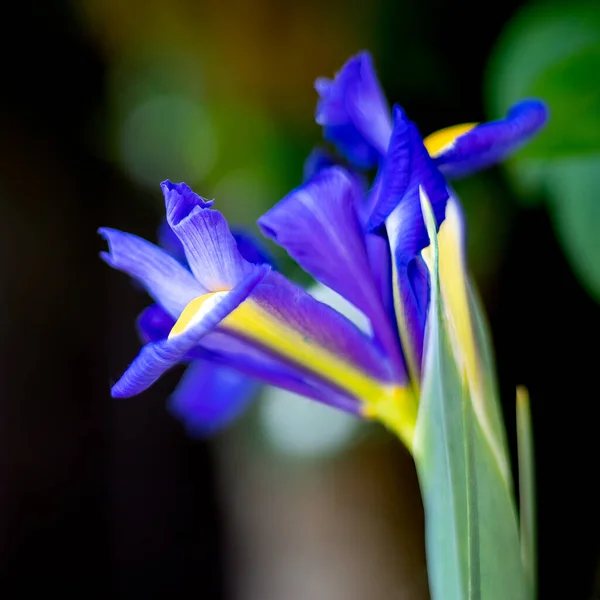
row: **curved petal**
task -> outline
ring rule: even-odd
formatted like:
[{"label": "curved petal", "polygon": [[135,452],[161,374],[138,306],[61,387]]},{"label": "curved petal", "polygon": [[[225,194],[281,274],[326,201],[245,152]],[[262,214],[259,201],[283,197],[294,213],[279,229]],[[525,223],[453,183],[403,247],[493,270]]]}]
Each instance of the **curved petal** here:
[{"label": "curved petal", "polygon": [[425,144],[440,170],[448,177],[453,178],[463,177],[501,161],[516,151],[533,137],[545,124],[548,118],[548,109],[542,101],[535,99],[522,101],[512,106],[504,119],[477,125],[456,126],[435,133],[426,138]]},{"label": "curved petal", "polygon": [[197,194],[186,184],[182,182],[176,184],[167,179],[160,184],[165,199],[166,209],[166,215],[168,223],[177,223],[183,219],[197,206],[201,208],[211,208],[215,200],[207,200]]},{"label": "curved petal", "polygon": [[371,270],[363,231],[357,215],[356,205],[362,201],[362,192],[355,179],[340,167],[331,167],[321,171],[304,185],[295,190],[259,219],[258,224],[264,234],[286,249],[290,255],[306,271],[322,283],[342,295],[368,316],[371,321],[375,335],[400,370],[403,366],[397,340]]},{"label": "curved petal", "polygon": [[380,394],[382,384],[401,381],[402,374],[393,370],[388,357],[379,350],[376,345],[345,317],[330,307],[314,299],[302,289],[289,282],[277,273],[271,272],[261,285],[257,286],[248,302],[243,304],[230,321],[223,322],[225,327],[231,326],[241,334],[257,341],[284,358],[309,369],[342,388],[350,390],[358,397],[366,399],[374,392],[373,384]]},{"label": "curved petal", "polygon": [[429,290],[428,274],[419,256],[421,250],[430,243],[423,218],[420,199],[420,189],[428,194],[439,226],[443,220],[449,195],[445,180],[428,155],[416,126],[407,119],[399,107],[394,108],[394,128],[388,152],[384,160],[372,193],[377,194],[373,201],[374,206],[370,226],[376,229],[384,223],[390,246],[392,261],[392,287],[394,307],[403,350],[413,381],[417,383],[420,377],[423,342]]},{"label": "curved petal", "polygon": [[315,147],[305,160],[303,168],[303,182],[306,182],[323,169],[334,166],[338,163],[329,151],[320,147]]},{"label": "curved petal", "polygon": [[137,318],[136,325],[141,338],[146,343],[166,339],[173,328],[177,319],[172,318],[159,304],[154,304],[144,309]]},{"label": "curved petal", "polygon": [[169,400],[168,406],[171,413],[185,424],[187,432],[192,436],[203,437],[217,432],[242,414],[258,390],[259,384],[244,374],[232,368],[215,364],[207,361],[198,360],[190,364]]},{"label": "curved petal", "polygon": [[109,244],[109,252],[102,252],[100,257],[112,267],[120,270],[135,278],[145,287],[150,295],[174,317],[178,317],[185,306],[194,298],[209,291],[199,283],[190,272],[177,261],[163,250],[137,236],[108,228],[100,228],[99,232]]},{"label": "curved petal", "polygon": [[417,256],[407,263],[395,263],[392,280],[395,310],[404,352],[411,373],[415,382],[419,381],[423,354],[424,340],[430,289],[428,272],[421,257]]},{"label": "curved petal", "polygon": [[205,336],[200,345],[194,352],[196,358],[200,358],[213,364],[231,367],[251,378],[276,386],[354,414],[360,414],[361,401],[313,371],[272,352],[257,340],[239,337],[231,332],[221,328]]},{"label": "curved petal", "polygon": [[260,242],[257,238],[248,231],[240,227],[231,229],[232,234],[236,242],[238,250],[243,258],[247,261],[254,264],[268,264],[274,267],[275,261],[271,254],[264,244]]},{"label": "curved petal", "polygon": [[183,245],[189,266],[199,282],[211,291],[220,291],[232,289],[251,272],[251,266],[241,255],[224,217],[217,211],[211,209],[213,203],[206,201],[196,194],[185,184],[174,184],[167,180],[161,184],[165,198],[168,223]]},{"label": "curved petal", "polygon": [[[253,378],[356,414],[360,412],[360,402],[310,370],[274,355],[262,345],[238,337],[218,327],[203,337],[197,345],[186,353],[185,360],[205,362],[217,368],[231,368],[249,378]],[[142,338],[146,343],[162,341],[167,338],[175,322],[159,305],[152,305],[144,310],[138,318],[137,324]]]},{"label": "curved petal", "polygon": [[316,122],[323,127],[325,139],[335,144],[339,152],[358,167],[367,168],[375,166],[380,158],[386,151],[391,131],[391,125],[388,106],[374,70],[370,54],[364,51],[348,60],[333,80],[320,77],[315,83],[315,87],[320,97],[317,107]]},{"label": "curved petal", "polygon": [[187,265],[187,260],[183,246],[178,238],[169,225],[165,218],[159,226],[158,235],[158,241],[161,247],[165,249],[169,254],[178,260],[182,264]]},{"label": "curved petal", "polygon": [[197,299],[202,301],[196,306],[196,299],[186,307],[167,339],[148,344],[142,348],[141,352],[118,382],[112,388],[112,397],[128,397],[139,393],[146,389],[166,371],[185,358],[188,352],[198,345],[201,339],[243,302],[268,271],[267,268],[256,267],[250,275],[238,286],[231,291],[218,294],[210,294]]},{"label": "curved petal", "polygon": [[443,220],[448,193],[445,179],[436,167],[426,150],[419,132],[400,107],[394,106],[394,125],[388,151],[383,161],[372,193],[376,194],[375,198],[370,199],[373,209],[367,228],[372,232],[381,228],[394,211],[404,234],[396,240],[402,247],[402,253],[407,255],[409,260],[429,243],[422,215],[419,197],[419,185],[426,189],[439,224]]},{"label": "curved petal", "polygon": [[[232,228],[231,232],[236,242],[238,250],[244,259],[253,264],[267,264],[274,265],[274,260],[267,248],[253,235],[247,229],[241,228]],[[187,260],[183,246],[177,235],[173,232],[166,219],[161,222],[159,229],[159,240],[160,246],[181,263],[187,266]]]}]

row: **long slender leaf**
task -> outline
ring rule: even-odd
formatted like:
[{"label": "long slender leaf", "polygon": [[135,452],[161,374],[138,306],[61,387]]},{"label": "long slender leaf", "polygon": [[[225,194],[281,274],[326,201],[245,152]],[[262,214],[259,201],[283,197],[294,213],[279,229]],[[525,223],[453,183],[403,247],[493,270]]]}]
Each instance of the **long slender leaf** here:
[{"label": "long slender leaf", "polygon": [[428,200],[424,196],[422,206],[431,241],[432,253],[430,264],[432,291],[427,335],[423,385],[414,445],[414,454],[425,507],[427,556],[431,594],[434,600],[527,600],[529,596],[522,565],[517,521],[511,486],[507,481],[489,437],[489,429],[483,427],[475,412],[466,375],[458,367],[449,339],[447,317],[440,288],[437,241],[433,216]]},{"label": "long slender leaf", "polygon": [[524,569],[528,582],[531,600],[535,599],[537,592],[536,576],[537,566],[536,537],[535,480],[533,440],[529,396],[527,390],[523,387],[517,387],[517,434],[519,475],[520,509],[521,550]]}]

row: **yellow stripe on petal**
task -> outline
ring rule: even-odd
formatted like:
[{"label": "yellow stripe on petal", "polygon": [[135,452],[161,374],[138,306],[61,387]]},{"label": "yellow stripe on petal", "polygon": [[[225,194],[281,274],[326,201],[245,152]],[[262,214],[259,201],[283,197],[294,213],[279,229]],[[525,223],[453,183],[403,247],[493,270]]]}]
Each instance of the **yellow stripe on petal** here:
[{"label": "yellow stripe on petal", "polygon": [[290,361],[314,373],[364,402],[363,414],[380,420],[397,433],[410,450],[416,421],[416,402],[411,390],[377,380],[318,344],[313,340],[278,320],[251,300],[243,303],[222,322],[224,327],[258,343]]},{"label": "yellow stripe on petal", "polygon": [[[392,260],[392,282],[393,302],[397,325],[403,351],[407,364],[411,382],[416,394],[419,395],[421,369],[409,330],[407,321],[406,312],[402,299],[402,284],[398,276],[398,272],[395,260]],[[396,242],[390,238],[390,244],[393,248]]]},{"label": "yellow stripe on petal", "polygon": [[418,409],[418,403],[412,387],[409,385],[403,388],[397,387],[394,394],[387,396],[383,396],[377,401],[365,405],[362,410],[363,416],[379,420],[400,438],[410,452],[412,453],[413,442],[417,419]]},{"label": "yellow stripe on petal", "polygon": [[437,131],[431,134],[424,139],[424,144],[431,157],[437,157],[452,146],[457,138],[472,130],[479,123],[469,123],[465,124],[455,125]]},{"label": "yellow stripe on petal", "polygon": [[[411,390],[378,380],[320,345],[313,339],[296,330],[273,316],[252,299],[247,299],[219,323],[220,329],[229,331],[249,340],[327,381],[364,403],[363,412],[365,416],[379,419],[398,434],[410,450],[412,446],[412,436],[416,422],[416,401]],[[186,330],[206,314],[228,292],[217,292],[196,298],[187,305],[171,332],[170,337]]]},{"label": "yellow stripe on petal", "polygon": [[[460,370],[466,376],[471,394],[474,411],[497,459],[500,468],[506,480],[510,482],[510,470],[501,442],[494,433],[486,404],[491,399],[486,399],[480,361],[475,341],[468,296],[463,240],[462,219],[455,199],[451,197],[447,203],[445,219],[438,231],[440,285],[451,343]],[[423,257],[431,270],[432,250],[430,246],[423,250]]]},{"label": "yellow stripe on petal", "polygon": [[463,236],[462,223],[458,209],[454,200],[450,199],[447,204],[445,219],[440,228],[438,235],[440,280],[445,306],[450,318],[452,343],[462,358],[470,383],[480,389],[481,385],[478,359],[476,352],[467,295],[465,264],[462,245]]},{"label": "yellow stripe on petal", "polygon": [[169,339],[174,337],[183,333],[192,326],[196,324],[216,306],[229,293],[226,291],[209,293],[194,299],[186,306],[169,334]]}]

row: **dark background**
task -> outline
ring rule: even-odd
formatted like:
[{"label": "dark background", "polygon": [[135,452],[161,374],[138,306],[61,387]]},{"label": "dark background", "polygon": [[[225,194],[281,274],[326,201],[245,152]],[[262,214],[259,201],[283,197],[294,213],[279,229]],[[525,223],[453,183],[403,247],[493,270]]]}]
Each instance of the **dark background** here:
[{"label": "dark background", "polygon": [[[210,443],[188,440],[179,424],[165,413],[164,400],[176,380],[176,373],[163,379],[141,398],[117,402],[109,397],[109,387],[139,348],[132,320],[146,300],[97,258],[103,247],[96,228],[110,224],[152,239],[158,222],[154,210],[144,209],[143,192],[113,162],[100,155],[92,134],[101,124],[106,98],[106,59],[66,1],[12,3],[4,16],[1,40],[2,92],[0,98],[1,297],[2,363],[0,374],[0,597],[25,598],[42,589],[44,594],[82,594],[88,598],[169,598],[191,593],[200,598],[224,598],[220,513],[215,491],[215,468]],[[517,211],[506,234],[507,245],[495,277],[483,290],[493,330],[509,432],[514,430],[513,392],[516,382],[528,385],[532,399],[538,471],[540,598],[591,598],[594,573],[599,555],[597,338],[600,334],[600,308],[582,289],[568,267],[543,207]],[[381,55],[379,70],[390,98],[400,98],[413,119],[428,131],[445,124],[483,118],[480,81],[471,74],[483,70],[493,42],[519,4],[511,1],[489,5],[423,1],[409,3],[416,20],[409,26],[396,14],[398,4],[389,0],[381,6],[377,24]],[[443,61],[446,78],[438,83],[440,95],[405,83],[408,77],[420,77],[422,66],[403,59],[424,46]],[[498,186],[506,186],[499,173],[494,173]],[[270,26],[278,27],[276,13]]]}]

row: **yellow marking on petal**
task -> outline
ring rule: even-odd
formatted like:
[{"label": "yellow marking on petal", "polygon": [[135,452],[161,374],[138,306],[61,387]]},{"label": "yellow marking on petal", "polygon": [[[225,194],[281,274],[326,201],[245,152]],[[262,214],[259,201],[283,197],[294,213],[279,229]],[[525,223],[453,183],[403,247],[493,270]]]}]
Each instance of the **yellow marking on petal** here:
[{"label": "yellow marking on petal", "polygon": [[[493,433],[493,429],[489,421],[482,376],[480,359],[477,350],[469,306],[467,287],[467,275],[464,256],[462,222],[456,200],[451,197],[447,203],[445,219],[438,231],[440,285],[452,348],[460,370],[467,378],[475,413],[496,457],[505,478],[510,481],[510,471],[500,442]],[[430,245],[421,252],[430,270],[432,269],[432,249]]]},{"label": "yellow marking on petal", "polygon": [[[460,363],[461,370],[466,370],[470,383],[478,388],[480,387],[479,363],[475,346],[467,295],[465,261],[463,254],[463,236],[461,218],[454,199],[450,199],[447,204],[445,219],[439,229],[438,235],[440,283],[448,320],[451,326],[450,331],[451,341]],[[424,252],[426,256],[426,261],[431,265],[429,256],[430,246]]]},{"label": "yellow marking on petal", "polygon": [[[402,388],[395,384],[379,380],[318,344],[316,340],[302,334],[264,309],[252,299],[248,299],[236,308],[219,323],[219,327],[252,341],[329,382],[363,402],[362,408],[365,415],[380,420],[400,436],[410,451],[416,422],[417,408],[415,396],[410,388]],[[187,305],[172,330],[170,336],[181,333],[198,320],[198,315],[205,315],[226,292],[217,292],[198,297]]]},{"label": "yellow marking on petal", "polygon": [[169,339],[182,333],[192,325],[197,323],[201,318],[210,312],[223,298],[228,292],[222,291],[220,292],[208,293],[193,300],[185,307],[169,334]]},{"label": "yellow marking on petal", "polygon": [[396,389],[395,385],[381,381],[362,371],[355,366],[318,344],[316,340],[305,335],[281,321],[265,310],[255,300],[246,300],[221,322],[222,327],[258,343],[279,355],[318,375],[367,403],[378,401],[382,397],[393,396]]},{"label": "yellow marking on petal", "polygon": [[362,413],[365,417],[379,420],[400,438],[410,452],[412,453],[413,442],[417,419],[418,409],[418,402],[412,388],[410,386],[402,388],[396,388],[394,395],[383,397],[377,402],[365,405],[362,409]]},{"label": "yellow marking on petal", "polygon": [[431,134],[424,139],[424,144],[431,157],[437,157],[452,146],[457,138],[472,130],[479,123],[468,123],[451,126],[437,131]]},{"label": "yellow marking on petal", "polygon": [[[399,279],[395,260],[392,260],[392,284],[394,309],[401,343],[407,364],[411,382],[413,386],[416,397],[419,398],[420,378],[421,370],[419,362],[413,346],[413,341],[408,329],[406,314],[402,300],[401,288],[402,284]],[[392,247],[396,244],[390,238],[390,244]]]}]

